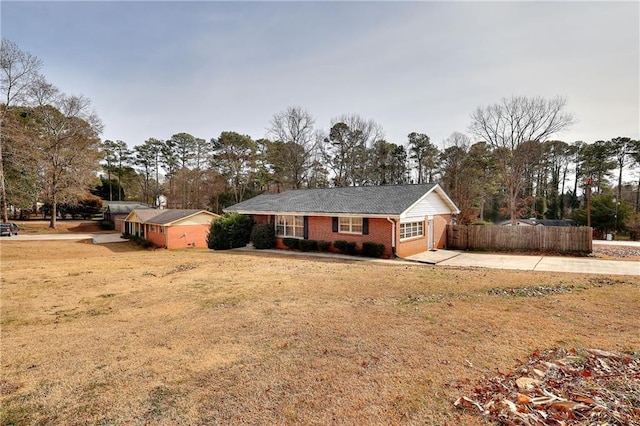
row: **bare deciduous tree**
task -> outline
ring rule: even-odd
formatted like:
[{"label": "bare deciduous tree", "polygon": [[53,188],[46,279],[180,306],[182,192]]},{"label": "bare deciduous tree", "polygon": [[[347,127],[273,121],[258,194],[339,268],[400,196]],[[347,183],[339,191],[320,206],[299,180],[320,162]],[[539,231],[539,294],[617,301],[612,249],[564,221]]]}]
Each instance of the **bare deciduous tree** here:
[{"label": "bare deciduous tree", "polygon": [[6,223],[8,216],[5,175],[4,171],[3,150],[4,146],[3,129],[5,125],[5,120],[6,114],[12,106],[22,104],[26,102],[32,84],[38,77],[42,63],[40,59],[28,53],[21,50],[16,43],[2,38],[0,48],[0,66],[2,69],[0,76],[0,93],[4,107],[0,109],[0,198],[2,221]]},{"label": "bare deciduous tree", "polygon": [[516,220],[518,212],[518,198],[523,187],[525,170],[521,165],[526,162],[516,156],[527,155],[527,150],[521,148],[524,143],[531,141],[545,142],[549,137],[570,127],[575,120],[570,113],[565,112],[566,100],[560,96],[553,99],[521,97],[514,97],[504,98],[498,103],[484,107],[479,107],[471,114],[472,122],[469,129],[473,134],[492,145],[495,149],[500,150],[499,163],[508,195],[508,210],[513,224]]},{"label": "bare deciduous tree", "polygon": [[56,228],[57,203],[74,201],[84,194],[90,186],[95,184],[96,172],[99,168],[100,149],[100,140],[98,136],[102,130],[102,122],[91,109],[90,101],[82,96],[70,96],[63,94],[41,77],[32,88],[33,99],[37,100],[37,106],[32,109],[32,128],[36,136],[35,140],[36,154],[41,164],[47,197],[52,206],[51,228]]},{"label": "bare deciduous tree", "polygon": [[314,127],[315,121],[311,114],[300,107],[288,107],[285,111],[275,114],[267,131],[268,136],[276,142],[281,143],[278,147],[280,163],[277,167],[280,167],[286,184],[292,188],[301,188],[304,181],[308,178],[307,174],[311,168],[313,153],[316,148]]},{"label": "bare deciduous tree", "polygon": [[368,149],[372,147],[374,142],[384,139],[384,133],[382,127],[373,120],[367,120],[356,114],[347,114],[332,120],[332,126],[328,136],[325,140],[325,146],[323,152],[325,162],[334,174],[333,178],[335,186],[356,186],[369,184],[371,180],[366,169]]}]

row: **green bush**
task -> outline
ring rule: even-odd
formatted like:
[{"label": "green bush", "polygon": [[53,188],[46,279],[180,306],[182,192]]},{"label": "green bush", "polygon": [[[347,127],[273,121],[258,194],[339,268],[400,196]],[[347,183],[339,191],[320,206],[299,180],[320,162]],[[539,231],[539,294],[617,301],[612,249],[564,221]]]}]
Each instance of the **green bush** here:
[{"label": "green bush", "polygon": [[245,246],[250,241],[251,227],[251,219],[247,216],[235,213],[230,213],[222,216],[212,221],[207,240],[208,249],[223,250],[241,247]]},{"label": "green bush", "polygon": [[319,241],[317,242],[318,246],[318,250],[323,252],[327,252],[329,251],[331,246],[331,242],[327,241]]},{"label": "green bush", "polygon": [[362,244],[362,248],[361,252],[362,256],[377,258],[381,257],[383,255],[385,248],[384,244],[381,244],[373,242],[365,242]]},{"label": "green bush", "polygon": [[254,225],[251,235],[251,241],[253,242],[253,246],[257,249],[269,249],[273,248],[276,244],[276,239],[274,226],[271,224],[265,223]]},{"label": "green bush", "polygon": [[335,248],[336,248],[343,253],[350,255],[357,255],[358,251],[357,246],[355,242],[350,242],[343,240],[338,240],[333,243],[333,244]]},{"label": "green bush", "polygon": [[333,242],[333,246],[338,250],[343,253],[347,253],[346,252],[347,241],[343,240],[338,240]]},{"label": "green bush", "polygon": [[318,242],[315,240],[306,240],[302,239],[304,240],[299,240],[299,247],[302,251],[306,252],[313,251],[317,251],[318,249]]},{"label": "green bush", "polygon": [[100,220],[99,223],[100,228],[104,230],[114,230],[115,228],[114,222],[110,220]]},{"label": "green bush", "polygon": [[300,241],[299,239],[295,238],[283,238],[283,244],[290,249],[299,249],[300,247],[299,243]]},{"label": "green bush", "polygon": [[136,235],[126,234],[126,233],[122,235],[130,241],[135,244],[143,248],[156,248],[157,246],[153,243],[152,242],[141,237]]}]

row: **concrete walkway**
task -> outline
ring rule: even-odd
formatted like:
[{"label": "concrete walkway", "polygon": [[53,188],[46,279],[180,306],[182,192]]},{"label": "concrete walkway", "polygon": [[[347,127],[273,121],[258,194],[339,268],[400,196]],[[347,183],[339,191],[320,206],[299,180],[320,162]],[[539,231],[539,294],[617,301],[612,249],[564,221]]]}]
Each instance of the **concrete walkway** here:
[{"label": "concrete walkway", "polygon": [[640,262],[604,260],[587,257],[582,258],[496,254],[477,253],[447,250],[441,250],[429,251],[405,258],[399,258],[391,260],[369,258],[332,253],[316,252],[302,252],[286,250],[256,250],[250,245],[233,250],[276,254],[282,256],[297,256],[327,258],[345,261],[364,261],[389,264],[418,263],[442,266],[461,267],[476,267],[494,269],[521,270],[618,275],[631,275],[640,276]]},{"label": "concrete walkway", "polygon": [[418,254],[408,257],[407,259],[420,262],[443,266],[466,267],[477,267],[499,269],[542,271],[582,273],[591,273],[611,275],[631,275],[640,276],[640,262],[630,261],[622,261],[595,259],[588,257],[558,257],[550,256],[528,255],[490,254],[445,250],[437,250]]}]

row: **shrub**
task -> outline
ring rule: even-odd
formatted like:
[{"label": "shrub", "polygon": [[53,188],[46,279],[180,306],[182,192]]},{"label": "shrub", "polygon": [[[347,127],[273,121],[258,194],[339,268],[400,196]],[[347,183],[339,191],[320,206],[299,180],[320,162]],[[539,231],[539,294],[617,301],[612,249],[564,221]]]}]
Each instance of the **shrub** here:
[{"label": "shrub", "polygon": [[340,251],[346,254],[351,255],[357,255],[358,251],[357,246],[355,242],[350,242],[342,240],[338,240],[333,243],[334,247],[338,249]]},{"label": "shrub", "polygon": [[319,241],[317,242],[318,248],[318,250],[324,252],[328,252],[331,246],[331,242],[327,241]]},{"label": "shrub", "polygon": [[147,249],[151,248],[155,246],[151,241],[145,239],[141,239],[139,243],[140,246],[146,249]]},{"label": "shrub", "polygon": [[114,222],[110,220],[100,220],[99,223],[100,228],[104,230],[114,230],[115,228]]},{"label": "shrub", "polygon": [[247,216],[235,213],[226,214],[212,221],[209,234],[207,238],[207,244],[209,249],[221,250],[230,249],[244,246],[250,241],[251,227],[251,219]]},{"label": "shrub", "polygon": [[253,246],[257,249],[269,249],[274,247],[276,243],[276,239],[274,226],[271,224],[265,223],[254,225],[251,234],[251,241],[253,242]]},{"label": "shrub", "polygon": [[302,251],[306,252],[313,251],[317,251],[318,249],[318,242],[315,240],[306,240],[302,239],[304,240],[299,240],[299,247]]},{"label": "shrub", "polygon": [[368,257],[378,258],[382,256],[385,248],[384,244],[381,244],[373,242],[364,242],[362,245],[361,255]]},{"label": "shrub", "polygon": [[299,249],[300,247],[299,243],[300,241],[299,239],[295,238],[283,238],[283,244],[290,249]]},{"label": "shrub", "polygon": [[333,245],[335,248],[343,253],[347,253],[346,252],[347,241],[343,240],[338,240],[334,242]]},{"label": "shrub", "polygon": [[355,255],[359,254],[359,252],[357,246],[355,242],[348,242],[346,248],[346,253],[350,255]]}]

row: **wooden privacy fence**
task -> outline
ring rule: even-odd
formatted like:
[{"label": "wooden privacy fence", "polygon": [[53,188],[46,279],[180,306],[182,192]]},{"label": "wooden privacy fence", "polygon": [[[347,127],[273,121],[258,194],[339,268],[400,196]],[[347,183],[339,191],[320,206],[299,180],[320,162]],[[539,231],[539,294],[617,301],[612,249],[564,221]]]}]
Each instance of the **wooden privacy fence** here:
[{"label": "wooden privacy fence", "polygon": [[535,226],[517,226],[447,225],[447,248],[463,250],[493,250],[536,251],[579,253],[592,253],[592,227],[557,227]]}]

